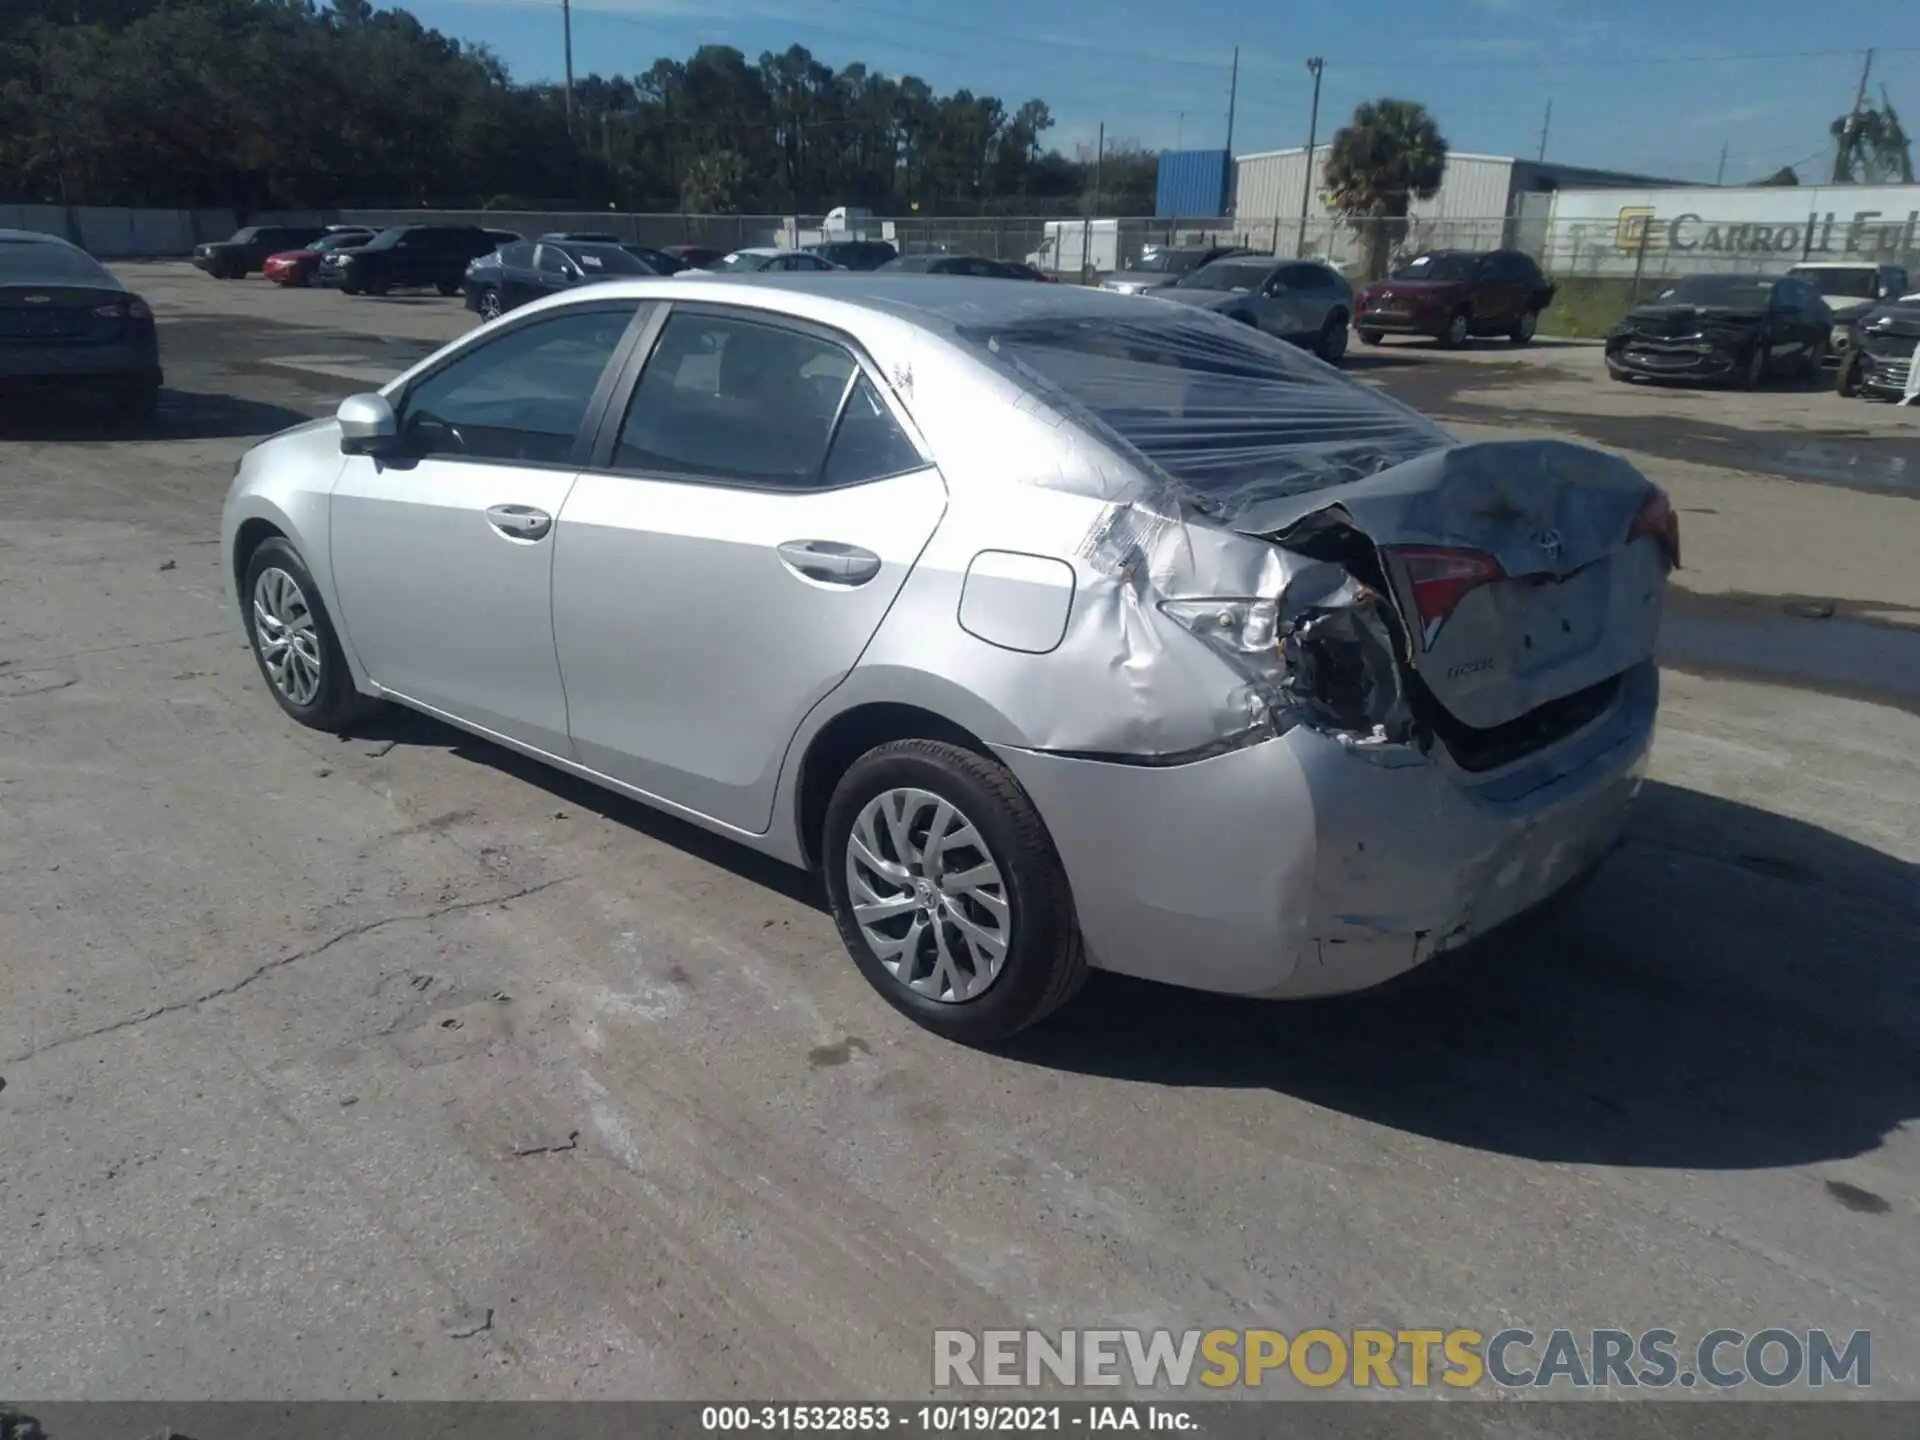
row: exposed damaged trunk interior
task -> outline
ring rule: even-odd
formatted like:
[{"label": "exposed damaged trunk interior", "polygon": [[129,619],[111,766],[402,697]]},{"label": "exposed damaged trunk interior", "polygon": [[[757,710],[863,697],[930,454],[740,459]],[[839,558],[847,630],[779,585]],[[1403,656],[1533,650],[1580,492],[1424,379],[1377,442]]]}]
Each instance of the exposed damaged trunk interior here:
[{"label": "exposed damaged trunk interior", "polygon": [[[1462,770],[1482,773],[1510,764],[1585,728],[1610,709],[1630,668],[1651,656],[1665,574],[1678,560],[1678,529],[1664,495],[1633,472],[1639,487],[1582,486],[1578,474],[1535,471],[1534,504],[1512,504],[1514,476],[1525,480],[1529,459],[1522,444],[1413,462],[1439,471],[1434,489],[1395,493],[1392,504],[1335,502],[1261,536],[1287,553],[1318,562],[1288,585],[1280,607],[1280,648],[1286,666],[1282,688],[1295,718],[1355,746],[1411,745],[1426,752],[1437,741]],[[1490,461],[1506,478],[1492,491],[1478,483]],[[1386,543],[1378,542],[1355,512],[1368,515]]]}]

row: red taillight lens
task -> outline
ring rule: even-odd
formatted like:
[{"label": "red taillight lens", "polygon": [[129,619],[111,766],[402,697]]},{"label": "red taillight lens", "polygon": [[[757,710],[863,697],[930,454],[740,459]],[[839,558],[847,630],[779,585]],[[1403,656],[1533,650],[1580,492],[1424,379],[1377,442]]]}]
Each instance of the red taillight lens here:
[{"label": "red taillight lens", "polygon": [[1442,623],[1450,616],[1468,593],[1483,585],[1505,577],[1498,560],[1479,551],[1450,548],[1404,547],[1393,549],[1408,574],[1424,640],[1431,641]]},{"label": "red taillight lens", "polygon": [[1656,492],[1641,508],[1631,525],[1628,536],[1629,543],[1642,538],[1653,538],[1660,544],[1671,566],[1676,569],[1680,567],[1680,541],[1678,517],[1665,493]]}]

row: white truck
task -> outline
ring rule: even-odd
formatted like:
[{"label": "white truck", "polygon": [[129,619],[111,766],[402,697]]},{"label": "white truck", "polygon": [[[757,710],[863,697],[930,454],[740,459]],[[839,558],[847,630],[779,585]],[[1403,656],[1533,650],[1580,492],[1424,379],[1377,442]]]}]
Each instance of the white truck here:
[{"label": "white truck", "polygon": [[1120,268],[1121,233],[1119,219],[1045,221],[1043,237],[1037,250],[1027,255],[1026,262],[1050,275],[1073,279],[1088,269],[1103,276]]}]

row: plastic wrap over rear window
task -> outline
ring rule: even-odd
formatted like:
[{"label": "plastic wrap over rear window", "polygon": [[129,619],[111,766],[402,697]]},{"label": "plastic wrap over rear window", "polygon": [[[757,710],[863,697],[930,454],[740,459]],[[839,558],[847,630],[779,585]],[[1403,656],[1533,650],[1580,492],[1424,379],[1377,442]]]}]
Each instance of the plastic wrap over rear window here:
[{"label": "plastic wrap over rear window", "polygon": [[962,338],[984,349],[1033,387],[1110,432],[1171,479],[1196,509],[1226,522],[1262,501],[1340,486],[1455,442],[1428,419],[1288,344],[1221,315],[1158,303],[1144,316],[1049,315],[960,328]]}]

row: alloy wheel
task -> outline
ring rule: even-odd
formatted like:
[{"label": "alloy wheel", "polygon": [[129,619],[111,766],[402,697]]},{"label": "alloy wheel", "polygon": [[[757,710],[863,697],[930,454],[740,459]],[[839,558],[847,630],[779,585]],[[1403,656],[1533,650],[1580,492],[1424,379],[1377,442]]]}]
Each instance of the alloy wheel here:
[{"label": "alloy wheel", "polygon": [[1451,347],[1457,347],[1465,343],[1468,333],[1467,317],[1463,314],[1455,314],[1448,322],[1445,337],[1446,343]]},{"label": "alloy wheel", "polygon": [[255,643],[271,683],[289,703],[299,708],[312,704],[322,687],[322,650],[313,612],[297,581],[285,570],[269,567],[258,576],[252,598]]},{"label": "alloy wheel", "polygon": [[491,320],[499,317],[502,312],[500,298],[496,289],[488,288],[482,291],[479,300],[479,312],[483,320]]},{"label": "alloy wheel", "polygon": [[957,807],[937,794],[919,788],[892,788],[864,804],[848,835],[845,862],[849,905],[861,935],[888,974],[915,993],[949,1004],[978,998],[1000,975],[1013,933],[1006,883],[979,830]]},{"label": "alloy wheel", "polygon": [[1530,310],[1522,315],[1518,329],[1519,337],[1523,342],[1533,340],[1537,331],[1537,313]]}]

